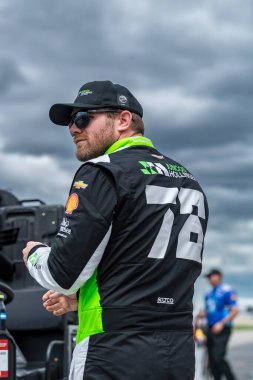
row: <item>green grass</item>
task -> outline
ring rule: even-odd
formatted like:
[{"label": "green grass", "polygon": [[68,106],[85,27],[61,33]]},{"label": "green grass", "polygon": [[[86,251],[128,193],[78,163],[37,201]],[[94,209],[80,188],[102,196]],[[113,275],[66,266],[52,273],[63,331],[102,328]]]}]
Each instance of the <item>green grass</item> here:
[{"label": "green grass", "polygon": [[236,331],[240,331],[244,330],[244,331],[248,330],[253,331],[253,324],[249,324],[251,325],[238,325],[234,326],[234,330]]}]

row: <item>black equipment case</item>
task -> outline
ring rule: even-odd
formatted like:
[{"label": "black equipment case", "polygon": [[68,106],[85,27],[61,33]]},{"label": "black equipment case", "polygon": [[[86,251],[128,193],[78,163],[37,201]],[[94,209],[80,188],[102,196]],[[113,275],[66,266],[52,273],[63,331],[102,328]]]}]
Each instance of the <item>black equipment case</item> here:
[{"label": "black equipment case", "polygon": [[60,205],[47,205],[39,199],[18,200],[14,195],[6,191],[0,190],[0,280],[13,289],[15,296],[13,301],[7,305],[8,321],[7,327],[18,345],[17,360],[17,380],[37,380],[66,379],[69,368],[69,362],[73,345],[72,330],[76,328],[77,320],[77,313],[70,313],[61,317],[56,317],[44,310],[41,297],[46,291],[29,275],[22,258],[22,251],[28,241],[38,241],[50,245],[54,237],[57,233],[64,214],[64,207]]}]

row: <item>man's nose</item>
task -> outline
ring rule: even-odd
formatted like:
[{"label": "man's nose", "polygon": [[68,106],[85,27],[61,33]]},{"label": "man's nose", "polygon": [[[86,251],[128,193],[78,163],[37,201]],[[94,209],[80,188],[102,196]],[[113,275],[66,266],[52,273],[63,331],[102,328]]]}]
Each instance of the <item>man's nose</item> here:
[{"label": "man's nose", "polygon": [[77,127],[75,123],[72,123],[70,127],[69,125],[69,130],[71,135],[73,136],[75,134],[81,133],[82,131],[81,129]]}]

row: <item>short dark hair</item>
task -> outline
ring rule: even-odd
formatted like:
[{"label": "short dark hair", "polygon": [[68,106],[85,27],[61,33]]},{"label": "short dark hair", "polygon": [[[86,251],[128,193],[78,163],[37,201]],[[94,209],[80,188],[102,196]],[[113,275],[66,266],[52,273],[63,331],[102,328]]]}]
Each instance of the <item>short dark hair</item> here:
[{"label": "short dark hair", "polygon": [[205,277],[209,278],[210,276],[214,275],[218,275],[222,277],[222,273],[218,268],[214,268],[211,270],[206,274],[205,273]]},{"label": "short dark hair", "polygon": [[[142,118],[138,114],[131,112],[132,118],[131,126],[132,130],[136,133],[141,133],[143,136],[144,134],[144,124]],[[108,118],[113,119],[115,118],[117,114],[123,111],[123,110],[120,109],[119,112],[112,111],[112,112],[109,111],[106,113]]]},{"label": "short dark hair", "polygon": [[139,115],[135,113],[131,113],[132,115],[132,121],[131,126],[133,131],[137,133],[142,133],[140,134],[144,135],[144,124],[142,119]]}]

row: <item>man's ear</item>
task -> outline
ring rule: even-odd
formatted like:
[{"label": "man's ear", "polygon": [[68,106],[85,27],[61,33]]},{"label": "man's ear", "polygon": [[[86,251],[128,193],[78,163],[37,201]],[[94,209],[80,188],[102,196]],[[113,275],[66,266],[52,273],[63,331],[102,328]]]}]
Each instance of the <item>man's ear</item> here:
[{"label": "man's ear", "polygon": [[117,122],[117,129],[119,132],[123,132],[129,130],[132,122],[132,114],[128,110],[124,110],[118,115]]}]

